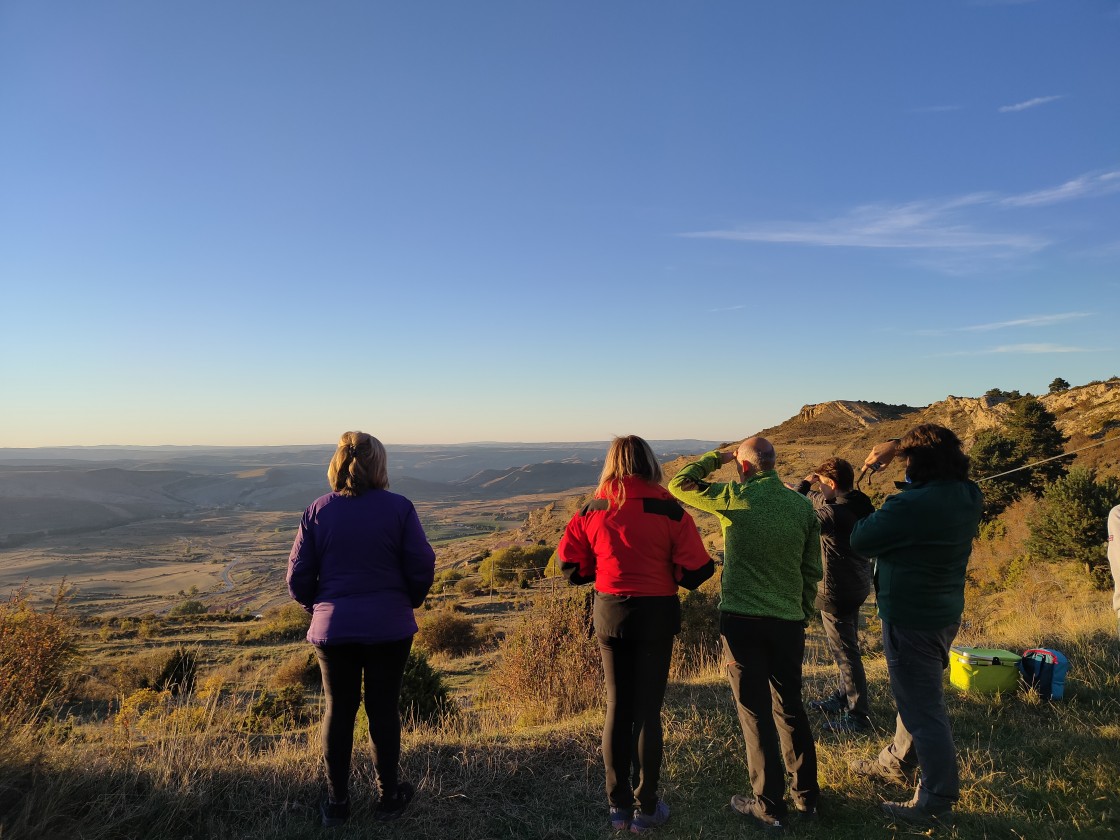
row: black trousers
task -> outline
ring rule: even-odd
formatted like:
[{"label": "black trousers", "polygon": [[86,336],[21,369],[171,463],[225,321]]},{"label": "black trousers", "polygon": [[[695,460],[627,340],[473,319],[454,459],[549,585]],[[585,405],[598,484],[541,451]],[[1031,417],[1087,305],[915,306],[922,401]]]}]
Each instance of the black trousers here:
[{"label": "black trousers", "polygon": [[870,709],[865,671],[862,661],[858,635],[859,619],[859,606],[853,609],[835,613],[822,611],[821,616],[827,644],[837,664],[840,674],[840,688],[838,692],[844,699],[851,714],[869,718]]},{"label": "black trousers", "polygon": [[631,808],[637,802],[645,813],[653,813],[658,801],[658,787],[663,751],[661,712],[668,676],[673,644],[673,635],[650,640],[637,640],[614,637],[598,636],[604,671],[607,696],[606,717],[602,739],[608,802],[612,807]]},{"label": "black trousers", "polygon": [[362,697],[363,674],[365,685],[365,705],[379,793],[383,798],[394,796],[397,792],[401,726],[398,707],[403,675],[412,643],[412,636],[401,640],[377,644],[316,645],[315,649],[322,673],[326,707],[322,731],[322,744],[327,773],[329,797],[336,802],[347,799],[355,720]]},{"label": "black trousers", "polygon": [[749,617],[721,612],[720,626],[728,677],[746,744],[749,773],[753,792],[768,816],[781,819],[789,812],[784,797],[786,772],[791,776],[791,794],[799,809],[814,807],[819,797],[815,744],[801,695],[805,630],[803,622],[761,617]]}]

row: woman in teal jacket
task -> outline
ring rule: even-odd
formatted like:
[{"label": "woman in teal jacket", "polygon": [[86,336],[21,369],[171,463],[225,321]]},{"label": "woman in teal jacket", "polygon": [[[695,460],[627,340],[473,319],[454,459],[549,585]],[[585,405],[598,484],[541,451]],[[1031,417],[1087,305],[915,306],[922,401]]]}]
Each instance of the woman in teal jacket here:
[{"label": "woman in teal jacket", "polygon": [[943,672],[949,661],[949,649],[959,627],[964,603],[965,572],[982,510],[982,495],[977,485],[968,479],[969,462],[955,433],[935,424],[923,424],[908,432],[900,441],[878,445],[867,458],[866,466],[884,465],[896,456],[906,460],[906,482],[900,485],[902,491],[888,498],[879,510],[854,525],[850,542],[854,551],[875,561],[874,582],[892,693],[898,710],[894,740],[872,761],[854,761],[853,771],[880,780],[913,785],[919,767],[922,778],[910,802],[885,802],[882,809],[894,818],[925,826],[946,818],[959,796],[959,775],[955,747],[943,697]]}]

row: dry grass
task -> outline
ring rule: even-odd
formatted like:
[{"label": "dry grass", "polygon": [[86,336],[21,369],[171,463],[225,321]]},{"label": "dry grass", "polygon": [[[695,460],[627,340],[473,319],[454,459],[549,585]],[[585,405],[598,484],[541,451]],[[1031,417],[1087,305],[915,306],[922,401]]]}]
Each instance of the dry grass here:
[{"label": "dry grass", "polygon": [[[236,624],[160,628],[176,637],[152,640],[157,647],[190,642],[200,654],[199,693],[179,700],[156,696],[128,727],[103,703],[32,726],[4,717],[0,727],[0,838],[81,837],[85,840],[273,837],[296,838],[319,834],[316,806],[322,785],[317,728],[320,698],[316,689],[305,692],[310,723],[277,727],[276,735],[245,732],[245,717],[286,661],[295,675],[308,654],[303,642],[235,645]],[[488,703],[465,703],[463,712],[432,725],[409,724],[404,735],[403,773],[417,785],[418,796],[407,819],[388,827],[371,820],[375,800],[372,764],[363,736],[356,740],[353,820],[337,837],[436,838],[453,831],[458,840],[501,838],[600,838],[608,834],[599,743],[603,710],[598,651],[587,630],[585,591],[559,589],[527,604],[499,655],[446,661],[446,667],[463,668],[463,690],[478,689],[465,672],[493,666]],[[1112,837],[1120,826],[1120,647],[1106,599],[1068,566],[1039,566],[1014,572],[1014,518],[1004,536],[978,552],[977,570],[999,578],[1022,575],[1012,590],[971,586],[961,643],[1021,649],[1041,645],[1056,647],[1071,659],[1066,701],[1046,705],[1033,695],[971,696],[949,688],[948,702],[961,759],[963,791],[955,827],[938,831],[946,839]],[[741,736],[718,660],[701,660],[674,669],[664,709],[666,744],[662,792],[674,811],[663,838],[752,837],[757,833],[726,808],[729,797],[749,787]],[[840,736],[817,729],[820,776],[825,789],[822,820],[796,829],[797,836],[851,840],[923,836],[892,826],[876,807],[883,797],[905,797],[906,791],[877,788],[849,772],[849,761],[874,755],[889,737],[894,712],[871,608],[866,609],[865,653],[873,715],[881,730],[873,737]],[[816,622],[808,638],[805,668],[806,698],[830,693],[836,672]],[[137,655],[138,638],[92,640],[113,657]],[[469,615],[487,622],[507,603],[486,601]],[[685,622],[711,643],[703,612]]]}]

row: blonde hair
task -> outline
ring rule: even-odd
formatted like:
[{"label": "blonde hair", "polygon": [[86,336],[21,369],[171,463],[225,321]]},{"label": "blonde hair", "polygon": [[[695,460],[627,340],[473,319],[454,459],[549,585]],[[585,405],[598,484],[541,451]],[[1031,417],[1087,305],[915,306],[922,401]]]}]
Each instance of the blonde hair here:
[{"label": "blonde hair", "polygon": [[596,495],[607,499],[611,506],[621,507],[626,499],[625,488],[621,479],[627,476],[635,476],[651,484],[660,484],[662,477],[661,467],[648,443],[643,439],[635,435],[615,437],[607,453],[596,491]]},{"label": "blonde hair", "polygon": [[358,431],[350,431],[342,434],[327,473],[331,489],[345,496],[357,496],[370,489],[388,489],[387,455],[384,447],[378,439],[366,433]]}]

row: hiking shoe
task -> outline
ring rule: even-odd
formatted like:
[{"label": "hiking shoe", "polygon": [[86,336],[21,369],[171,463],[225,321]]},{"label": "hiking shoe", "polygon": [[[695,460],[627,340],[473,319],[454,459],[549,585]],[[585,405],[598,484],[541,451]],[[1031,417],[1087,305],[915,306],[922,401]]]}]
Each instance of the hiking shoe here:
[{"label": "hiking shoe", "polygon": [[830,714],[834,714],[839,713],[847,709],[847,699],[845,695],[838,694],[834,694],[826,698],[811,701],[807,704],[809,709],[815,711]]},{"label": "hiking shoe", "polygon": [[823,728],[828,731],[844,734],[865,734],[873,732],[873,726],[869,717],[865,715],[854,714],[846,711],[839,719],[824,721]]},{"label": "hiking shoe", "polygon": [[629,829],[634,812],[633,807],[629,808],[610,806],[610,818],[611,828],[616,831],[624,831]]},{"label": "hiking shoe", "polygon": [[[730,805],[735,812],[750,819],[758,826],[773,831],[784,831],[786,827],[785,822],[774,817],[767,815],[761,804],[755,798],[741,795],[734,795],[731,799]],[[815,815],[815,806],[812,810]]]},{"label": "hiking shoe", "polygon": [[340,826],[348,821],[350,814],[350,803],[349,799],[339,802],[332,802],[327,795],[324,795],[320,802],[321,825],[327,828]]},{"label": "hiking shoe", "polygon": [[664,801],[659,799],[653,814],[647,814],[639,809],[635,809],[630,826],[630,832],[637,834],[652,830],[667,823],[670,813],[669,807]]},{"label": "hiking shoe", "polygon": [[935,810],[912,801],[908,802],[885,802],[881,804],[881,810],[895,820],[922,827],[930,827],[948,824],[951,820],[951,808],[944,808]]},{"label": "hiking shoe", "polygon": [[400,818],[407,807],[414,797],[415,791],[412,785],[407,782],[400,782],[395,793],[392,797],[382,797],[375,810],[374,819],[381,821],[391,821]]},{"label": "hiking shoe", "polygon": [[889,768],[877,761],[861,760],[854,760],[850,762],[850,770],[858,775],[880,782],[890,783],[905,787],[911,787],[916,784],[916,772],[908,773],[900,768],[896,769]]},{"label": "hiking shoe", "polygon": [[807,805],[795,804],[796,815],[799,821],[806,822],[811,822],[816,820],[818,816],[818,805]]}]

